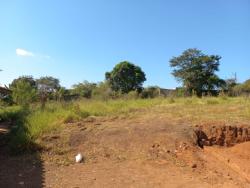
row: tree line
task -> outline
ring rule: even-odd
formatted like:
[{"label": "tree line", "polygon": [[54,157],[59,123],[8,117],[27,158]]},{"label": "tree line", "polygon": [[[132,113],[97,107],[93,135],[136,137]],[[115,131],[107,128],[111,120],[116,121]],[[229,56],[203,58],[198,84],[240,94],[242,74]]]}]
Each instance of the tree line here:
[{"label": "tree line", "polygon": [[[105,99],[112,98],[116,98],[123,95],[130,96],[135,96],[143,98],[151,98],[160,94],[160,88],[156,86],[154,87],[143,88],[143,84],[146,80],[146,76],[141,68],[127,61],[119,62],[110,72],[105,72],[105,81],[98,83],[91,83],[87,81],[73,85],[72,89],[67,89],[60,85],[59,79],[49,76],[47,76],[35,79],[31,76],[22,76],[12,81],[8,88],[10,91],[10,95],[1,95],[1,100],[10,104],[15,103],[23,106],[27,106],[34,101],[40,101],[43,108],[48,100],[69,100],[80,97],[89,98],[100,98]],[[169,62],[170,66],[173,70],[172,74],[177,80],[177,81],[182,83],[182,87],[176,90],[186,96],[196,95],[200,97],[204,95],[217,95],[222,92],[232,96],[250,92],[250,80],[247,80],[244,84],[239,84],[235,78],[225,80],[221,78],[216,74],[219,70],[220,61],[221,57],[217,55],[206,55],[200,50],[194,48],[185,50],[181,55],[171,58]]]}]

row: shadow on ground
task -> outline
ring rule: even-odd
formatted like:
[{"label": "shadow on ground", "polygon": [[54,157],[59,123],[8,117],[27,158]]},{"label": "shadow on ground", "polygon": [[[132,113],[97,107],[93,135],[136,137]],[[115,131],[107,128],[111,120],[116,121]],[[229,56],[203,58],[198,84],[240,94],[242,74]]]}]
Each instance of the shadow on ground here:
[{"label": "shadow on ground", "polygon": [[[0,129],[0,187],[9,188],[24,187],[39,188],[43,187],[44,181],[44,170],[43,163],[40,157],[39,152],[34,152],[26,154],[22,154],[14,155],[13,154],[8,146],[8,142],[10,135],[10,134],[7,130],[1,131]],[[3,125],[2,128],[4,127]]]}]

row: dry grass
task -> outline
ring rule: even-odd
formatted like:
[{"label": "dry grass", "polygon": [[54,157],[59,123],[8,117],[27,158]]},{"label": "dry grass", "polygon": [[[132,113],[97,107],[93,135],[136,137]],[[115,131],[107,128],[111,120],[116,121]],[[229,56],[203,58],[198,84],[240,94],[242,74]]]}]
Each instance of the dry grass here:
[{"label": "dry grass", "polygon": [[[165,98],[147,99],[111,100],[107,101],[93,100],[82,100],[69,103],[62,103],[54,102],[48,103],[45,110],[41,111],[37,105],[33,106],[29,114],[25,113],[25,116],[19,124],[20,129],[17,129],[14,133],[13,146],[17,145],[23,148],[31,148],[26,144],[30,144],[32,145],[38,141],[42,136],[55,131],[59,132],[65,128],[64,124],[78,122],[89,116],[117,116],[132,117],[146,110],[151,110],[156,114],[156,118],[163,116],[171,121],[179,122],[185,122],[193,124],[200,124],[209,122],[213,122],[231,124],[247,124],[250,119],[250,100],[247,98],[228,98],[224,97],[212,98],[198,98],[195,97],[191,98]],[[11,117],[20,117],[15,115],[15,111],[19,114],[20,111],[18,107],[11,107],[11,108],[0,111],[0,116],[4,119],[11,119]]]},{"label": "dry grass", "polygon": [[202,99],[192,98],[190,99],[175,99],[175,103],[169,105],[164,103],[159,109],[159,113],[163,113],[167,116],[172,119],[179,119],[184,120],[190,122],[194,124],[198,124],[204,122],[218,122],[230,124],[237,123],[248,123],[250,119],[250,100],[247,98],[204,98]]}]

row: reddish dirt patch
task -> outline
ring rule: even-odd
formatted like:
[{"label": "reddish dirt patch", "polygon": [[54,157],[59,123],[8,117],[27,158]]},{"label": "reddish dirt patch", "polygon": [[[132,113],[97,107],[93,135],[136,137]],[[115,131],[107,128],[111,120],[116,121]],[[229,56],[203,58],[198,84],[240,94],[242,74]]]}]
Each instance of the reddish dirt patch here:
[{"label": "reddish dirt patch", "polygon": [[209,146],[215,145],[224,146],[232,146],[236,144],[236,143],[240,143],[250,141],[250,126],[223,126],[207,125],[203,125],[201,126],[197,126],[195,130],[196,137],[198,145],[202,147],[204,146],[202,145]]},{"label": "reddish dirt patch", "polygon": [[0,153],[0,187],[3,188],[29,187],[42,188],[44,184],[44,169],[43,162],[40,158],[40,156],[35,154],[31,155],[15,156],[11,156],[1,150]]},{"label": "reddish dirt patch", "polygon": [[[249,176],[249,142],[240,144],[229,148],[225,147],[205,147],[204,150],[196,146],[193,137],[193,127],[181,120],[171,121],[168,118],[152,112],[139,115],[130,119],[107,119],[98,118],[92,120],[69,125],[65,125],[65,130],[57,136],[53,135],[48,137],[44,137],[43,141],[48,147],[46,151],[36,160],[38,165],[32,166],[32,160],[26,160],[21,157],[15,158],[6,156],[0,159],[6,163],[0,165],[0,187],[14,187],[28,185],[27,187],[125,187],[161,187],[176,188],[180,187],[191,188],[246,188],[250,187]],[[57,165],[50,159],[56,156],[62,160],[66,158],[70,161],[66,165]],[[77,153],[82,153],[84,157],[84,162],[79,164],[74,162],[74,158]],[[20,172],[24,177],[19,177]]]},{"label": "reddish dirt patch", "polygon": [[250,142],[246,142],[244,143],[238,144],[233,147],[228,148],[212,147],[206,147],[205,150],[207,152],[211,155],[213,155],[218,161],[218,162],[223,164],[236,173],[241,175],[241,177],[245,179],[250,183]]},{"label": "reddish dirt patch", "polygon": [[[72,164],[68,166],[60,166],[46,165],[45,182],[48,187],[141,187],[167,187],[172,188],[181,187],[228,188],[245,188],[250,186],[249,182],[245,175],[232,169],[227,163],[221,162],[209,149],[202,150],[194,144],[192,135],[193,128],[182,122],[170,122],[169,119],[163,117],[157,118],[151,113],[150,116],[146,115],[132,119],[116,119],[111,121],[107,120],[98,120],[90,122],[85,122],[77,125],[75,130],[71,132],[69,143],[73,151],[71,155]],[[80,151],[85,157],[84,163],[78,164],[73,164],[74,156]],[[219,148],[220,152],[227,148]],[[223,152],[217,154],[223,157]],[[246,155],[240,151],[241,155]]]}]

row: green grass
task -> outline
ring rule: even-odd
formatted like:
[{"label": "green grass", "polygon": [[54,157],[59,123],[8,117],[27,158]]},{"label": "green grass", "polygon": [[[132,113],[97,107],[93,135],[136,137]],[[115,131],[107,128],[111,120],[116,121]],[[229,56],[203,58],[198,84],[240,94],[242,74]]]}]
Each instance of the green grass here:
[{"label": "green grass", "polygon": [[80,121],[89,116],[112,116],[122,114],[126,114],[137,109],[145,108],[149,108],[156,105],[161,103],[163,101],[161,99],[157,99],[147,100],[137,99],[139,100],[111,100],[107,101],[93,100],[84,100],[76,101],[68,103],[50,102],[46,104],[46,107],[43,111],[38,104],[33,104],[28,111],[26,108],[25,110],[17,106],[5,108],[4,110],[0,111],[0,116],[3,121],[11,121],[15,123],[15,125],[11,132],[9,136],[9,140],[10,146],[15,153],[37,149],[37,141],[44,135],[51,132],[56,131],[60,131],[65,127],[64,124]]},{"label": "green grass", "polygon": [[20,116],[22,110],[21,107],[17,106],[12,106],[10,107],[0,107],[0,122],[4,121],[5,122],[7,121],[8,122],[19,118],[17,117]]},{"label": "green grass", "polygon": [[161,103],[163,101],[159,99],[154,99],[150,100],[126,100],[128,101],[120,100],[112,100],[104,102],[105,101],[87,100],[83,100],[77,101],[70,103],[60,103],[54,102],[47,104],[46,108],[42,111],[38,109],[39,108],[34,106],[35,110],[27,116],[25,124],[29,131],[30,136],[35,139],[39,138],[42,135],[55,130],[61,129],[64,123],[73,123],[81,120],[89,116],[111,116],[128,113],[134,110],[145,108],[149,108],[156,105]]},{"label": "green grass", "polygon": [[247,98],[231,98],[219,97],[217,98],[213,97],[201,98],[203,99],[197,98],[176,98],[174,103],[170,105],[165,103],[159,111],[159,113],[163,113],[165,117],[169,117],[169,119],[174,121],[178,119],[189,124],[199,124],[213,122],[217,122],[229,124],[247,124],[250,120],[250,100]]},{"label": "green grass", "polygon": [[103,101],[97,100],[81,100],[67,103],[51,102],[47,103],[45,109],[41,110],[38,104],[34,104],[29,112],[23,112],[20,107],[11,107],[0,109],[0,117],[3,121],[14,120],[17,124],[17,128],[12,131],[11,144],[14,149],[19,149],[23,150],[32,148],[37,144],[37,140],[46,134],[55,131],[59,131],[65,128],[64,123],[72,123],[80,121],[89,116],[115,116],[132,114],[139,109],[147,109],[152,110],[157,113],[162,113],[171,119],[182,119],[188,122],[198,123],[202,121],[208,121],[212,120],[217,121],[250,121],[250,100],[247,98],[233,98],[221,97],[213,98],[215,97],[199,98],[193,97],[191,98],[166,98],[144,99],[129,99],[125,100],[123,99]]}]

